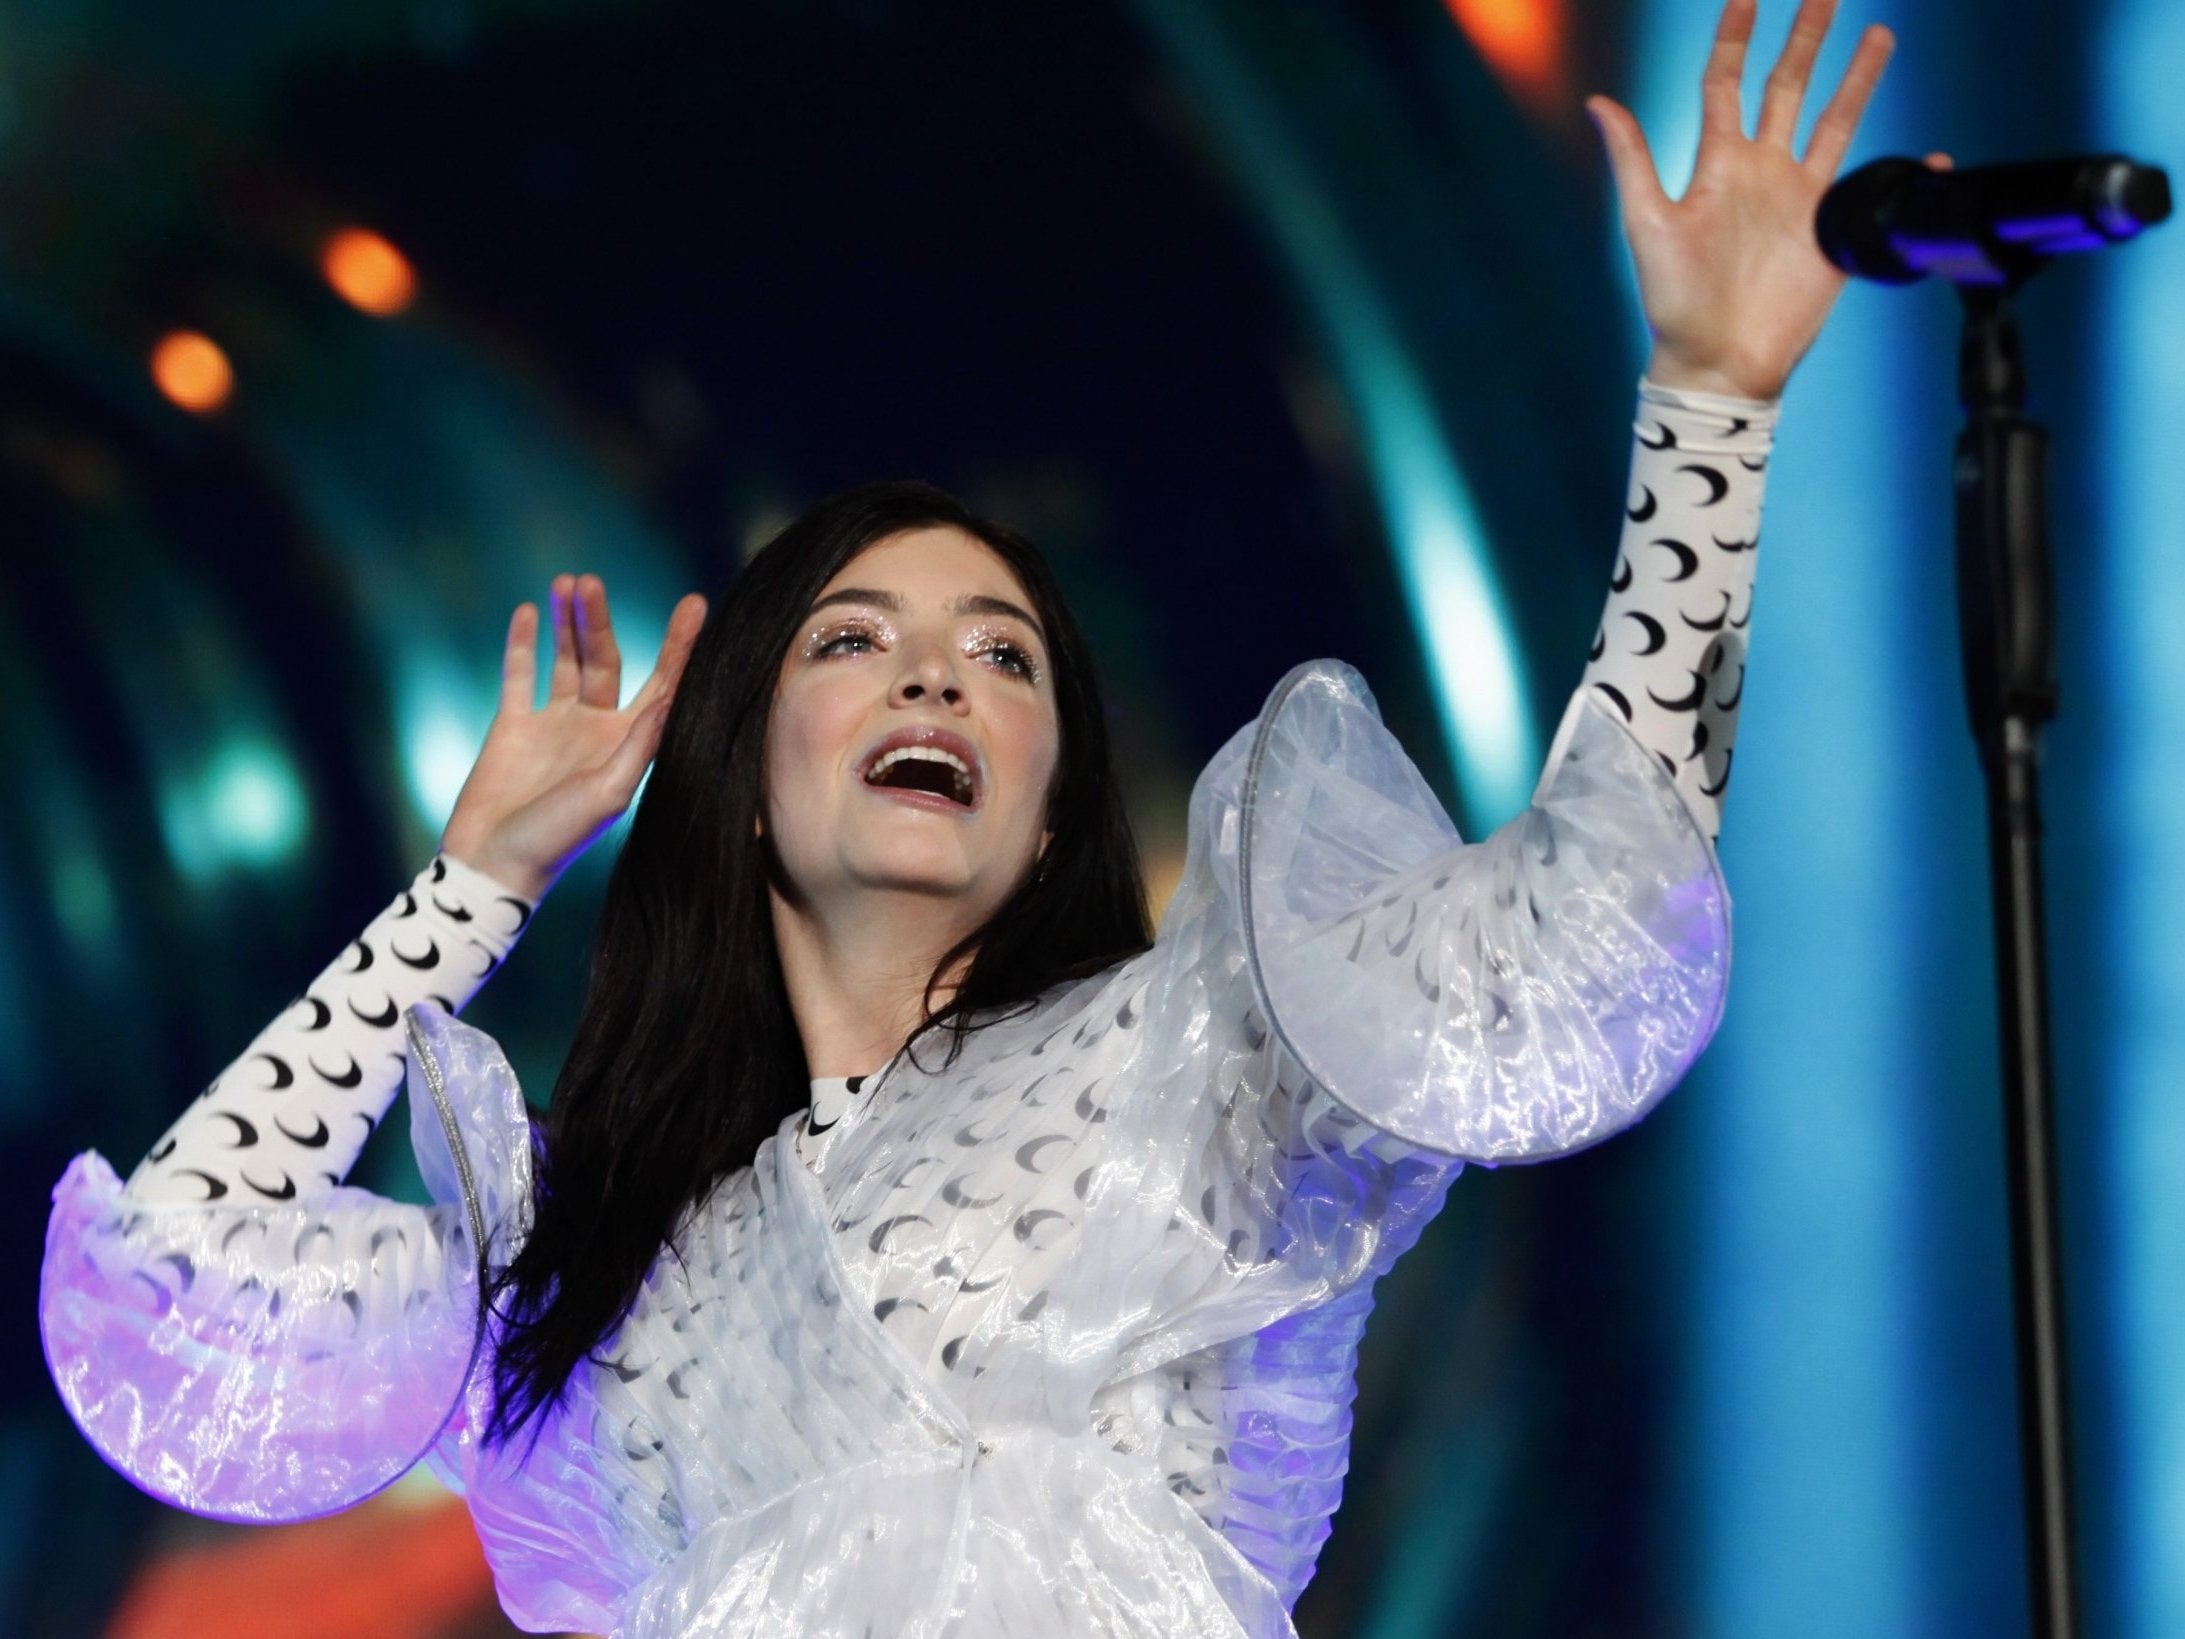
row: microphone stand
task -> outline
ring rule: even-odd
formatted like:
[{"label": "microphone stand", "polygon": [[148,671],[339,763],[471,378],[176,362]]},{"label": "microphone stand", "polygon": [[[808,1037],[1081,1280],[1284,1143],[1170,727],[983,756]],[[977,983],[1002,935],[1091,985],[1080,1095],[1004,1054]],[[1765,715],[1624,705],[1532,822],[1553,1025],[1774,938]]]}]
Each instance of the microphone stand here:
[{"label": "microphone stand", "polygon": [[2010,298],[2024,274],[2003,284],[1959,284],[1965,314],[1958,375],[1965,420],[1955,451],[1957,587],[1966,693],[1986,783],[2011,1230],[2017,1380],[2032,1633],[2039,1639],[2075,1639],[2079,1631],[2064,1334],[2064,1310],[2040,859],[2039,732],[2056,711],[2052,577],[2046,520],[2046,430],[2019,415],[2026,398],[2025,372]]}]

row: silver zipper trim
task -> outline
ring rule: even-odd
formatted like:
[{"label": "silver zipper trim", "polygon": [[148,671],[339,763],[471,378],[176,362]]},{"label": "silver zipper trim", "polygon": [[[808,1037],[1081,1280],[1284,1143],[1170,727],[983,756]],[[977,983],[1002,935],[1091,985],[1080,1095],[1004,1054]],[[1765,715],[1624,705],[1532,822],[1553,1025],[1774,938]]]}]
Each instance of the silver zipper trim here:
[{"label": "silver zipper trim", "polygon": [[487,1328],[487,1294],[489,1278],[486,1231],[476,1182],[445,1088],[441,1070],[426,1044],[412,1012],[405,1009],[404,1019],[412,1053],[423,1072],[453,1161],[474,1246],[476,1268],[477,1296],[471,1351],[449,1410],[451,1414],[466,1392],[482,1352]]}]

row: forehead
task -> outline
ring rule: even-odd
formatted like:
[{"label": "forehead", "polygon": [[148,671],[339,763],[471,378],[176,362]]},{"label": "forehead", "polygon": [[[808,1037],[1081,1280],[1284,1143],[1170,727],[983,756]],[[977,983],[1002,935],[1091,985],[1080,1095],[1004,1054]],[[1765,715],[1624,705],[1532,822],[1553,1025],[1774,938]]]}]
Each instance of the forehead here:
[{"label": "forehead", "polygon": [[853,587],[896,593],[912,606],[944,604],[966,594],[1001,598],[1033,610],[1032,598],[1009,566],[991,547],[960,530],[946,526],[930,526],[900,532],[872,544],[852,557],[821,589],[821,596],[838,588]]}]

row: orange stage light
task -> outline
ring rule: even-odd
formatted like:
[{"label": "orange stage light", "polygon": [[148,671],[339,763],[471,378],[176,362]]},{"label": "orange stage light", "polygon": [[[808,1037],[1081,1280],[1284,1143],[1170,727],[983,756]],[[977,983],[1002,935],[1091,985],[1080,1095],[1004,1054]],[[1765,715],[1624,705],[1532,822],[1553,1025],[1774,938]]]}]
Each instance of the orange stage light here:
[{"label": "orange stage light", "polygon": [[184,1550],[156,1559],[137,1574],[104,1639],[419,1639],[483,1629],[496,1608],[492,1579],[463,1503],[449,1497],[421,1504],[383,1496],[347,1513],[299,1525],[238,1528],[215,1545]]},{"label": "orange stage light", "polygon": [[209,414],[221,408],[232,395],[234,380],[229,360],[217,344],[201,333],[186,330],[169,333],[154,346],[148,363],[156,387],[175,405],[196,414]]},{"label": "orange stage light", "polygon": [[1448,11],[1486,61],[1522,102],[1537,103],[1560,100],[1565,74],[1567,27],[1564,0],[1446,0]]},{"label": "orange stage light", "polygon": [[338,294],[364,312],[385,318],[408,307],[416,295],[417,279],[410,263],[394,245],[377,233],[362,227],[348,227],[331,234],[322,250],[321,265],[325,277]]}]

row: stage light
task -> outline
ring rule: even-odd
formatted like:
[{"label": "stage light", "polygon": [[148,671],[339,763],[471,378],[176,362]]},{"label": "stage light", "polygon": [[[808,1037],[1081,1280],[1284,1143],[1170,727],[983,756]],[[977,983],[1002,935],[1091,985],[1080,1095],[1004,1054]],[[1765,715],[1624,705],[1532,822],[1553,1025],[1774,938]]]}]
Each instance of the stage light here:
[{"label": "stage light", "polygon": [[1450,14],[1485,61],[1522,101],[1537,102],[1556,99],[1562,93],[1564,49],[1567,34],[1563,0],[1444,0]]},{"label": "stage light", "polygon": [[213,882],[232,869],[266,869],[295,857],[309,833],[309,800],[293,761],[271,737],[241,733],[228,740],[188,776],[162,778],[157,807],[170,856],[183,876],[194,882]]},{"label": "stage light", "polygon": [[380,317],[389,317],[407,308],[415,298],[417,283],[411,264],[388,239],[366,228],[348,226],[330,235],[322,251],[321,266],[325,277],[337,293],[363,312]]},{"label": "stage light", "polygon": [[201,333],[185,330],[172,332],[155,344],[149,359],[150,374],[161,393],[180,408],[201,415],[213,413],[225,405],[233,392],[233,371],[222,348]]}]

